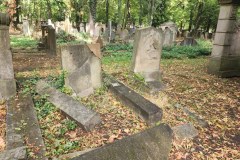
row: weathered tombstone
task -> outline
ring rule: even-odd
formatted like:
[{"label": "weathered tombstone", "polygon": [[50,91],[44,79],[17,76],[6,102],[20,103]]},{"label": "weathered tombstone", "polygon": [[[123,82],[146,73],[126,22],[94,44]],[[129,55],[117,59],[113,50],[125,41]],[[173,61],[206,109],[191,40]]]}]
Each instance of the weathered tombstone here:
[{"label": "weathered tombstone", "polygon": [[240,1],[234,0],[219,0],[220,6],[220,10],[217,28],[215,36],[214,43],[210,60],[208,67],[208,73],[216,75],[222,77],[227,77],[240,76],[240,53],[238,40],[237,36],[233,35],[237,34],[236,21],[238,8],[240,5]]},{"label": "weathered tombstone", "polygon": [[173,33],[170,28],[165,28],[164,35],[165,38],[164,39],[163,46],[172,46],[174,44],[173,37]]},{"label": "weathered tombstone", "polygon": [[16,93],[16,82],[14,78],[14,74],[12,60],[12,54],[10,50],[10,43],[9,28],[10,20],[8,15],[3,13],[0,13],[0,100],[5,99],[7,99],[15,95]]},{"label": "weathered tombstone", "polygon": [[101,56],[100,48],[100,44],[96,43],[98,44],[79,45],[63,46],[61,47],[62,63],[62,68],[68,72],[65,83],[68,86],[73,89],[73,90],[78,96],[82,97],[87,96],[93,93],[94,89],[101,87],[102,82],[101,79],[101,64],[100,60]]},{"label": "weathered tombstone", "polygon": [[179,44],[182,46],[196,46],[198,44],[196,40],[192,37],[185,37],[184,40]]},{"label": "weathered tombstone", "polygon": [[80,23],[80,32],[86,32],[85,26],[84,23]]},{"label": "weathered tombstone", "polygon": [[134,45],[134,51],[132,61],[132,70],[136,73],[140,73],[144,77],[146,82],[156,82],[161,80],[160,63],[162,49],[163,39],[164,41],[162,29],[158,29],[151,27],[148,28],[138,29],[135,34]]},{"label": "weathered tombstone", "polygon": [[127,40],[127,39],[129,35],[129,33],[127,29],[125,29],[121,31],[120,36],[120,40],[124,41]]},{"label": "weathered tombstone", "polygon": [[30,36],[31,34],[29,25],[29,21],[26,19],[24,19],[23,22],[23,35],[26,36]]},{"label": "weathered tombstone", "polygon": [[48,29],[47,42],[47,53],[52,56],[56,55],[56,35],[55,30],[52,26],[51,24],[49,27],[48,25]]},{"label": "weathered tombstone", "polygon": [[170,28],[170,30],[172,31],[173,37],[173,41],[172,39],[173,43],[176,41],[178,29],[177,25],[173,22],[167,22],[160,25],[160,26],[162,29],[163,31],[166,27]]}]

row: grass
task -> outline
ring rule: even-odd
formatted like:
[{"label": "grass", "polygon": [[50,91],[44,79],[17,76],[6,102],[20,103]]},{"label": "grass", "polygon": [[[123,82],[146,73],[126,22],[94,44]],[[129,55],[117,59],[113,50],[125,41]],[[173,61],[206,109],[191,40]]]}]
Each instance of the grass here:
[{"label": "grass", "polygon": [[28,48],[36,48],[38,41],[34,39],[29,37],[25,37],[21,36],[22,37],[18,36],[11,36],[11,47],[14,48],[25,48],[23,49]]},{"label": "grass", "polygon": [[[162,58],[165,59],[177,59],[192,58],[196,58],[200,56],[206,56],[210,55],[212,47],[212,45],[210,41],[206,41],[198,40],[198,45],[196,46],[180,46],[164,47],[162,53]],[[105,53],[105,55],[103,59],[103,63],[108,64],[108,63],[112,63],[130,62],[130,61],[132,57],[133,50],[133,46],[130,44],[110,44],[106,46],[105,47],[103,50]]]}]

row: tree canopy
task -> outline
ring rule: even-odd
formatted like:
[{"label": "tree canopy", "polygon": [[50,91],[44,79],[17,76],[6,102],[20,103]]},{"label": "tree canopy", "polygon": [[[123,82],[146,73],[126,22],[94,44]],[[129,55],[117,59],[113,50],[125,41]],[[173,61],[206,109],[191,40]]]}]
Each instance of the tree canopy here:
[{"label": "tree canopy", "polygon": [[52,19],[52,21],[63,21],[67,18],[77,26],[82,22],[89,22],[90,12],[93,17],[94,22],[98,22],[107,23],[110,19],[115,24],[123,27],[124,28],[131,25],[140,26],[158,26],[162,23],[169,21],[173,21],[178,25],[179,29],[196,30],[202,29],[200,30],[206,31],[215,30],[217,23],[219,8],[218,2],[215,0],[33,0],[35,1],[27,0],[0,0],[0,10],[2,11],[10,6],[9,5],[19,1],[15,9],[20,7],[21,11],[19,17],[22,18],[28,18],[32,22],[43,20]]}]

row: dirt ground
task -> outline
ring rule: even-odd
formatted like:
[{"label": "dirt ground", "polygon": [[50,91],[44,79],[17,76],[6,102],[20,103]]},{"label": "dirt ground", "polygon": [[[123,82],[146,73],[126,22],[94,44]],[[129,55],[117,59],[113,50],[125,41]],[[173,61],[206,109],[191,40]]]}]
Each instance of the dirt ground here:
[{"label": "dirt ground", "polygon": [[[240,159],[239,149],[240,151],[240,78],[223,79],[207,74],[207,58],[200,58],[192,60],[190,59],[180,60],[163,60],[161,67],[163,71],[163,83],[167,86],[165,91],[160,93],[157,95],[152,95],[143,92],[137,89],[134,83],[129,82],[126,76],[128,73],[130,62],[126,64],[113,64],[103,65],[103,69],[134,89],[148,99],[159,106],[164,109],[164,117],[163,122],[167,123],[171,126],[173,126],[189,122],[193,123],[195,127],[199,130],[199,135],[191,141],[186,141],[180,142],[176,140],[174,141],[170,159]],[[60,64],[59,57],[55,58],[39,55],[24,55],[20,54],[13,56],[13,63],[17,79],[25,78],[32,75],[33,73],[45,77],[51,74],[60,74]],[[187,107],[191,111],[199,115],[209,123],[209,128],[203,128],[197,124],[198,123],[189,117],[180,109],[173,107],[177,104]],[[2,142],[4,138],[5,118],[6,113],[4,104],[0,104],[0,109],[0,152],[4,147],[4,143]],[[97,132],[93,134],[98,134]]]}]

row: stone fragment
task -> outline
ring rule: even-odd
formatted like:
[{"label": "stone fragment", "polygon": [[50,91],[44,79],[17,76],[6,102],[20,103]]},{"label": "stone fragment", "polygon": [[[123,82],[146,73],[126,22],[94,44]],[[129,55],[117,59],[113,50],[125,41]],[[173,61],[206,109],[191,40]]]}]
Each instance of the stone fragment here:
[{"label": "stone fragment", "polygon": [[37,93],[39,93],[41,95],[48,95],[47,98],[47,100],[54,104],[54,105],[62,111],[72,119],[76,121],[84,130],[88,131],[92,130],[95,126],[96,125],[100,123],[101,121],[99,114],[89,109],[75,100],[71,97],[61,92],[50,86],[44,81],[43,82],[42,80],[37,83],[36,88]]},{"label": "stone fragment", "polygon": [[127,137],[123,139],[96,149],[74,158],[71,160],[80,160],[78,159],[85,160],[166,160],[168,159],[171,148],[172,142],[173,137],[171,128],[168,125],[164,124],[160,124],[160,125],[137,134]]},{"label": "stone fragment", "polygon": [[185,124],[173,127],[172,129],[174,134],[178,139],[182,140],[187,139],[191,139],[197,136],[198,136],[198,130],[196,129],[195,128],[191,123],[187,123]]},{"label": "stone fragment", "polygon": [[24,147],[19,147],[14,149],[3,151],[5,152],[0,152],[0,159],[3,160],[26,160],[27,158],[26,146],[22,146]]}]

